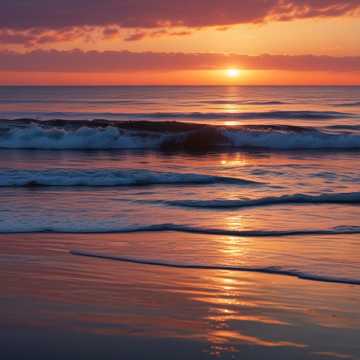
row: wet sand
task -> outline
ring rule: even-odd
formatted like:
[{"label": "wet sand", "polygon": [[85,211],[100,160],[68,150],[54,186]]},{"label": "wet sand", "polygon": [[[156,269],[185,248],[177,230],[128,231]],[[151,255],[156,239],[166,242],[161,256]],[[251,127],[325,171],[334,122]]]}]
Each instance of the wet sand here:
[{"label": "wet sand", "polygon": [[[78,248],[86,250],[104,250],[121,252],[121,248],[129,247],[135,238],[133,234],[117,235],[23,234],[23,235],[0,235],[0,345],[3,359],[182,359],[360,359],[359,333],[360,327],[360,286],[313,282],[285,276],[218,270],[180,269],[138,264],[129,264],[106,260],[73,256],[69,251]],[[152,240],[159,235],[144,233],[135,235]]]}]

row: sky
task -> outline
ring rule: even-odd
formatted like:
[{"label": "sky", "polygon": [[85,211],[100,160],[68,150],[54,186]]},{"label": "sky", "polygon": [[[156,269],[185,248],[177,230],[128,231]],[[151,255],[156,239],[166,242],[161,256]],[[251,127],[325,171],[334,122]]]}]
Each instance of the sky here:
[{"label": "sky", "polygon": [[168,0],[18,0],[0,0],[0,84],[59,85],[153,85],[360,85],[360,0]]}]

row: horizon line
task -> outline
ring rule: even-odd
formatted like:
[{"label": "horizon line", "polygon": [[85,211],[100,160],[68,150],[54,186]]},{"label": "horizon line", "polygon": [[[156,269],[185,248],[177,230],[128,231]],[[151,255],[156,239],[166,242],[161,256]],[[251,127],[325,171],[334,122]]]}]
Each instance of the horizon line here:
[{"label": "horizon line", "polygon": [[1,84],[0,82],[0,87],[360,87],[360,83],[356,84],[272,84],[208,84]]}]

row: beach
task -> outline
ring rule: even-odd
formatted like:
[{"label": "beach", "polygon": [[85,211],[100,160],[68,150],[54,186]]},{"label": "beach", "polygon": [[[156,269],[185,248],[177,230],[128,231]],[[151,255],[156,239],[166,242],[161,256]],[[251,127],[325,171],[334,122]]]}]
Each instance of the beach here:
[{"label": "beach", "polygon": [[[118,358],[140,359],[156,353],[159,359],[190,357],[203,359],[222,358],[227,359],[240,358],[257,359],[265,356],[270,359],[358,359],[360,355],[358,336],[360,317],[358,302],[360,291],[358,286],[331,284],[301,280],[289,277],[230,271],[178,269],[124,263],[72,256],[68,249],[77,248],[116,252],[139,239],[126,235],[102,235],[24,234],[24,235],[1,235],[1,285],[6,291],[1,294],[1,345],[3,356],[8,359],[26,358],[30,354],[38,359],[61,358],[113,359]],[[160,239],[181,241],[181,236],[168,232]],[[159,239],[153,233],[142,233],[141,238],[151,242]]]}]

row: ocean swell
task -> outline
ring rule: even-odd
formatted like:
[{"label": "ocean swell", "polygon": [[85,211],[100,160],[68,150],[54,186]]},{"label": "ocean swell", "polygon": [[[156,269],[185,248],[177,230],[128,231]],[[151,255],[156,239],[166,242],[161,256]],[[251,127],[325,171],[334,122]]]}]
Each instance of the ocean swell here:
[{"label": "ocean swell", "polygon": [[[147,119],[158,120],[171,120],[182,119],[205,120],[238,119],[246,120],[287,119],[316,120],[338,119],[347,118],[351,118],[355,115],[347,112],[333,111],[297,110],[272,110],[270,111],[254,111],[226,112],[222,111],[214,112],[147,112],[140,113],[110,112],[8,112],[10,113],[2,112],[3,118],[9,118],[14,119],[24,117],[30,117],[35,119],[46,120],[57,118],[62,118],[68,120],[104,119],[113,120],[143,120]],[[261,102],[256,105],[266,104]],[[280,103],[276,102],[272,104],[279,104]]]},{"label": "ocean swell", "polygon": [[351,192],[347,193],[332,193],[316,195],[297,194],[267,197],[256,199],[223,200],[156,200],[150,202],[161,203],[172,206],[195,208],[216,209],[222,208],[225,209],[244,208],[251,207],[293,204],[347,204],[351,205],[360,204],[360,192]]},{"label": "ocean swell", "polygon": [[277,230],[235,230],[215,228],[200,227],[169,223],[138,226],[127,226],[105,225],[105,226],[89,224],[83,225],[78,224],[74,225],[65,223],[62,225],[38,225],[34,224],[26,225],[12,224],[10,227],[3,223],[0,227],[0,233],[4,234],[29,233],[53,233],[76,234],[105,234],[109,233],[118,234],[125,234],[148,232],[175,232],[210,235],[263,238],[261,237],[283,237],[323,235],[329,236],[359,234],[360,232],[360,226],[339,226],[329,229]]},{"label": "ocean swell", "polygon": [[136,186],[177,184],[190,185],[204,184],[206,185],[224,183],[238,185],[255,185],[260,183],[255,181],[239,178],[207,175],[203,174],[164,172],[159,172],[155,171],[126,169],[120,170],[111,169],[97,170],[81,170],[75,169],[71,170],[59,169],[50,169],[48,170],[4,170],[0,171],[0,187],[29,187],[52,186],[66,187],[83,186],[95,187]]},{"label": "ocean swell", "polygon": [[353,102],[347,102],[335,104],[336,107],[359,107],[360,105],[360,101],[355,101]]}]

